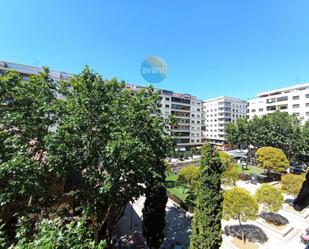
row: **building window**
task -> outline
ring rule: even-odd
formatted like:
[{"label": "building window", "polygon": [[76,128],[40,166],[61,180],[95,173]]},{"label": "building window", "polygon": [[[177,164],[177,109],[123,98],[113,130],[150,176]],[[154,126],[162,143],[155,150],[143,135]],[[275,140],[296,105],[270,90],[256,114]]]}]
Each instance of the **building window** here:
[{"label": "building window", "polygon": [[165,98],[166,101],[170,101],[170,98],[168,97]]},{"label": "building window", "polygon": [[298,100],[300,98],[298,94],[297,96],[293,96],[293,100]]},{"label": "building window", "polygon": [[293,108],[299,108],[301,106],[299,104],[295,104],[294,103]]},{"label": "building window", "polygon": [[276,110],[276,106],[267,106],[267,111],[272,111]]},{"label": "building window", "polygon": [[306,103],[306,107],[309,107],[309,103]]},{"label": "building window", "polygon": [[280,101],[284,101],[288,100],[288,96],[281,96],[283,97],[278,97],[277,99],[278,103]]},{"label": "building window", "polygon": [[263,108],[259,108],[259,112],[263,112]]},{"label": "building window", "polygon": [[165,107],[167,108],[171,107],[170,106],[166,104]]},{"label": "building window", "polygon": [[306,93],[305,98],[309,98],[309,94],[307,94]]},{"label": "building window", "polygon": [[309,116],[309,112],[306,112],[306,116]]},{"label": "building window", "polygon": [[293,113],[295,114],[293,115],[300,116],[300,113],[296,112],[297,113]]},{"label": "building window", "polygon": [[252,109],[251,112],[254,113],[257,111],[254,109]]}]

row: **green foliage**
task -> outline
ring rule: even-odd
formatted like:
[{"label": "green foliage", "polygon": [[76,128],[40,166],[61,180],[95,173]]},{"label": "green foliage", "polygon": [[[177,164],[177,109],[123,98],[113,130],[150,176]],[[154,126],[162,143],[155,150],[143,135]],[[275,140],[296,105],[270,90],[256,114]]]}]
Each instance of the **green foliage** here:
[{"label": "green foliage", "polygon": [[185,184],[189,185],[190,189],[193,190],[195,189],[197,181],[199,177],[200,170],[198,166],[191,165],[187,165],[189,166],[182,167],[179,172],[178,175],[178,182],[181,184]]},{"label": "green foliage", "polygon": [[210,144],[203,145],[201,152],[201,159],[200,174],[196,194],[197,195],[196,202],[196,207],[194,211],[194,217],[192,223],[192,233],[191,237],[190,248],[195,249],[216,249],[220,248],[222,241],[221,223],[222,213],[222,206],[223,198],[221,190],[221,175],[224,169],[219,156],[217,152],[212,148]]},{"label": "green foliage", "polygon": [[240,144],[248,148],[250,144],[257,148],[267,146],[275,147],[283,150],[289,159],[301,153],[304,147],[304,137],[300,123],[300,121],[295,115],[291,115],[286,112],[277,112],[261,117],[255,116],[254,118],[249,120],[240,118],[234,123],[228,125],[226,129],[226,137],[229,142],[233,144]]},{"label": "green foliage", "polygon": [[244,240],[244,235],[241,222],[243,221],[254,220],[257,218],[258,210],[259,212],[259,207],[257,202],[255,198],[250,193],[250,192],[244,189],[236,187],[233,188],[224,192],[223,213],[223,218],[227,220],[232,219],[238,220],[242,231],[242,236]]},{"label": "green foliage", "polygon": [[256,195],[257,202],[264,205],[267,211],[272,212],[277,212],[282,208],[283,200],[284,202],[284,197],[281,190],[275,187],[268,184],[262,184],[260,188],[257,190]]},{"label": "green foliage", "polygon": [[146,192],[146,199],[144,204],[143,213],[143,234],[145,238],[150,249],[158,249],[162,243],[165,237],[163,231],[165,227],[165,210],[167,201],[166,188],[160,183],[155,183],[154,185],[149,187]]},{"label": "green foliage", "polygon": [[29,225],[29,221],[25,218],[21,218],[19,226],[17,231],[17,235],[18,243],[12,248],[17,249],[30,249],[34,248],[57,249],[68,248],[77,249],[81,249],[85,248],[92,249],[102,249],[106,248],[106,244],[104,240],[97,244],[93,239],[93,235],[89,229],[85,218],[77,219],[73,220],[68,223],[64,223],[61,219],[57,218],[51,220],[49,219],[44,219],[35,225],[37,226],[36,233],[30,238],[28,232],[30,228]]},{"label": "green foliage", "polygon": [[7,245],[8,241],[7,243],[7,238],[3,230],[3,226],[5,226],[1,223],[1,219],[0,222],[0,248],[8,248],[8,243]]},{"label": "green foliage", "polygon": [[[26,82],[18,73],[6,73],[0,77],[0,207],[5,204],[15,210],[18,217],[31,211],[39,213],[50,206],[57,205],[64,199],[72,197],[72,211],[87,209],[95,241],[99,240],[98,234],[103,225],[107,224],[106,232],[108,243],[112,237],[115,224],[121,216],[123,209],[129,201],[144,194],[147,187],[164,172],[163,160],[170,148],[171,139],[164,127],[170,122],[158,115],[159,93],[151,87],[135,92],[125,88],[124,84],[115,80],[106,80],[86,67],[83,71],[68,81],[54,82],[49,76],[48,69]],[[53,178],[59,181],[62,189],[63,181],[66,194],[61,189],[57,194],[50,191]]]},{"label": "green foliage", "polygon": [[171,167],[168,161],[166,160],[162,161],[164,162],[165,175],[167,175],[167,176],[172,174],[173,172]]},{"label": "green foliage", "polygon": [[46,185],[43,180],[42,170],[40,168],[40,164],[36,161],[25,156],[21,155],[17,155],[17,156],[6,162],[0,164],[0,202],[0,206],[4,205],[11,202],[19,202],[26,201],[25,206],[27,202],[25,198],[29,199],[32,194],[40,191],[41,193],[46,190],[45,187]]},{"label": "green foliage", "polygon": [[239,181],[239,174],[238,169],[236,164],[232,164],[222,173],[221,180],[223,184],[225,184],[229,186],[235,186],[237,181],[238,179]]},{"label": "green foliage", "polygon": [[301,175],[290,174],[286,174],[281,177],[281,185],[282,191],[290,195],[292,195],[295,197],[299,192],[305,179],[305,176]]},{"label": "green foliage", "polygon": [[221,161],[224,167],[227,169],[231,166],[231,164],[235,163],[234,162],[233,158],[227,153],[223,151],[219,151],[218,153]]},{"label": "green foliage", "polygon": [[282,150],[272,147],[260,147],[256,152],[256,159],[259,167],[271,171],[279,172],[279,173],[283,172],[288,168],[289,164],[289,162],[286,156]]}]

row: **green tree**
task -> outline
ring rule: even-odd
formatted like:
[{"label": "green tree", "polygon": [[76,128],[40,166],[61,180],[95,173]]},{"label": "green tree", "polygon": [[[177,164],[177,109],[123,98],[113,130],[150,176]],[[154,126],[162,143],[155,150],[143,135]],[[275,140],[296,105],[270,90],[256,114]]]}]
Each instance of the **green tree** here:
[{"label": "green tree", "polygon": [[280,173],[285,171],[288,167],[289,166],[289,162],[286,156],[282,150],[276,148],[270,147],[260,147],[256,152],[256,159],[259,167],[260,167],[267,170],[268,171],[273,171],[278,172]]},{"label": "green tree", "polygon": [[195,189],[196,184],[199,177],[200,170],[198,166],[191,165],[187,165],[189,166],[182,167],[179,172],[178,175],[178,179],[177,181],[181,184],[185,184],[189,185],[190,189],[193,190]]},{"label": "green tree", "polygon": [[243,240],[245,241],[245,239],[242,224],[241,222],[244,222],[250,220],[256,220],[259,208],[258,204],[255,198],[247,190],[236,187],[231,189],[224,192],[223,213],[223,218],[227,220],[232,219],[238,220],[241,229],[242,235]]},{"label": "green tree", "polygon": [[144,204],[143,213],[143,234],[145,238],[150,249],[159,249],[165,237],[163,231],[165,227],[165,211],[167,200],[166,188],[165,188],[160,181],[159,183],[155,183],[146,190],[146,199]]},{"label": "green tree", "polygon": [[290,159],[300,154],[304,148],[304,139],[300,121],[295,115],[291,115],[286,112],[280,112],[278,111],[271,114],[265,115],[262,117],[255,116],[254,118],[249,120],[241,118],[234,123],[228,125],[226,129],[226,137],[228,141],[233,144],[239,144],[247,148],[251,145],[256,148],[267,146],[275,147],[283,150],[286,155]]},{"label": "green tree", "polygon": [[262,184],[260,188],[257,190],[256,195],[257,202],[264,205],[268,212],[278,212],[282,207],[282,206],[284,199],[282,192],[280,189],[275,187],[268,184]]},{"label": "green tree", "polygon": [[238,179],[239,181],[239,173],[236,164],[232,164],[222,173],[222,177],[221,179],[223,184],[225,184],[231,186],[235,186],[237,181]]},{"label": "green tree", "polygon": [[[124,84],[115,80],[106,80],[86,67],[81,73],[64,82],[55,82],[51,80],[47,69],[42,73],[25,82],[18,73],[6,73],[0,77],[0,187],[1,208],[12,208],[18,217],[23,214],[41,212],[66,200],[70,203],[70,213],[79,214],[81,210],[87,210],[89,228],[93,229],[94,238],[97,243],[100,239],[99,234],[106,234],[107,243],[110,244],[115,226],[128,202],[144,194],[146,187],[165,171],[161,163],[170,147],[170,138],[164,128],[169,122],[158,115],[159,93],[151,87],[135,92],[125,88]],[[51,185],[58,184],[60,190],[56,193],[51,190]]]},{"label": "green tree", "polygon": [[226,169],[230,168],[231,164],[235,163],[234,162],[233,158],[227,153],[223,151],[219,151],[218,153],[221,161],[223,165]]},{"label": "green tree", "polygon": [[299,192],[305,179],[305,176],[301,175],[290,174],[286,174],[281,177],[281,185],[282,191],[286,193],[287,194],[294,196],[294,199],[296,196]]},{"label": "green tree", "polygon": [[218,154],[210,144],[203,145],[201,152],[201,159],[200,174],[196,194],[197,194],[196,205],[194,212],[194,217],[192,223],[192,232],[190,244],[190,248],[199,249],[216,249],[220,248],[222,241],[221,223],[222,213],[222,206],[223,198],[221,190],[221,175],[224,169]]}]

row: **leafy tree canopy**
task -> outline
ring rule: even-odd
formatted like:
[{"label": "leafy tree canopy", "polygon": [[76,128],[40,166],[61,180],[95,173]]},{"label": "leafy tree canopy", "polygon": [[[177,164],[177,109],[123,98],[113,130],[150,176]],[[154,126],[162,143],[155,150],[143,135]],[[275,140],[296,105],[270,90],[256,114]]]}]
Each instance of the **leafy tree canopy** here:
[{"label": "leafy tree canopy", "polygon": [[282,207],[282,206],[284,199],[282,192],[280,189],[275,187],[268,184],[262,184],[260,188],[257,190],[256,194],[256,198],[258,202],[258,203],[263,204],[267,211],[272,212],[278,212]]},{"label": "leafy tree canopy", "polygon": [[256,152],[256,159],[259,167],[271,171],[280,172],[284,172],[289,166],[289,162],[286,156],[282,150],[272,147],[260,147]]},{"label": "leafy tree canopy", "polygon": [[302,186],[302,184],[305,180],[305,176],[304,175],[286,174],[281,177],[281,187],[283,191],[284,192],[295,197],[299,192]]},{"label": "leafy tree canopy", "polygon": [[300,126],[300,121],[295,115],[291,115],[286,112],[280,112],[278,111],[271,114],[265,115],[261,117],[256,116],[252,119],[248,120],[249,119],[240,118],[234,123],[229,124],[226,129],[226,137],[229,142],[233,144],[240,144],[247,148],[251,145],[256,148],[266,146],[270,146],[282,149],[289,158],[297,155],[303,151],[304,147],[304,139],[301,124]]}]

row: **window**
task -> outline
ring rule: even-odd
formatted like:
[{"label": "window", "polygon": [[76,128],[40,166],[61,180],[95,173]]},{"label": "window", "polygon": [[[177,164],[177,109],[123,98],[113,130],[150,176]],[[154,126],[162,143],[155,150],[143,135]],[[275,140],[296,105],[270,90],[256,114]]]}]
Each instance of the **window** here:
[{"label": "window", "polygon": [[298,100],[300,98],[298,94],[297,96],[293,96],[293,100]]},{"label": "window", "polygon": [[263,108],[259,108],[259,112],[263,112]]},{"label": "window", "polygon": [[165,98],[166,101],[170,101],[170,98],[168,97]]},{"label": "window", "polygon": [[251,112],[254,113],[257,111],[254,109],[252,109]]},{"label": "window", "polygon": [[166,104],[165,107],[167,108],[171,107],[170,106]]},{"label": "window", "polygon": [[307,94],[306,93],[305,98],[309,98],[309,94]]},{"label": "window", "polygon": [[272,111],[276,110],[276,106],[267,106],[267,111]]},{"label": "window", "polygon": [[306,116],[309,116],[309,112],[306,112]]},{"label": "window", "polygon": [[299,104],[295,104],[294,103],[293,108],[299,108],[301,106]]},{"label": "window", "polygon": [[309,107],[309,103],[306,103],[306,107]]},{"label": "window", "polygon": [[288,96],[281,96],[283,97],[278,97],[277,99],[278,103],[279,101],[283,101],[288,100]]}]

